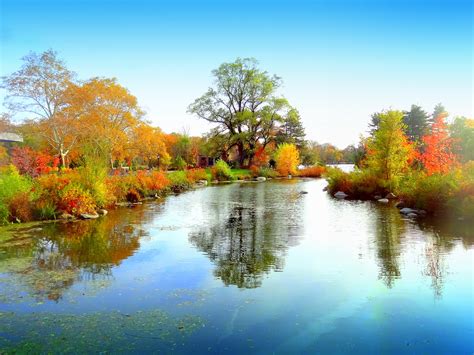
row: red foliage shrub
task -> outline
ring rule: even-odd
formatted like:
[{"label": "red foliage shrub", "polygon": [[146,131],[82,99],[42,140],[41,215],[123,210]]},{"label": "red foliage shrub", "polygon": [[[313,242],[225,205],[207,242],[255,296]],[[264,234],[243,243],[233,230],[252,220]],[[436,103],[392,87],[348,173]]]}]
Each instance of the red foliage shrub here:
[{"label": "red foliage shrub", "polygon": [[96,207],[95,202],[89,193],[83,190],[78,186],[70,185],[62,191],[60,195],[60,200],[58,204],[59,210],[75,215],[80,215],[86,213],[95,213]]},{"label": "red foliage shrub", "polygon": [[150,182],[148,186],[147,185],[148,190],[154,191],[155,192],[160,191],[165,189],[170,185],[170,181],[164,172],[160,171],[153,171],[150,175]]},{"label": "red foliage shrub", "polygon": [[322,176],[326,171],[326,168],[322,166],[311,166],[313,167],[309,167],[299,170],[298,172],[298,176],[305,177],[309,177],[318,178]]},{"label": "red foliage shrub", "polygon": [[30,193],[19,193],[12,198],[9,202],[9,212],[11,221],[15,222],[17,221],[24,222],[28,222],[33,220],[32,205],[30,199]]},{"label": "red foliage shrub", "polygon": [[57,169],[59,162],[59,158],[54,158],[48,154],[41,152],[35,151],[28,147],[15,147],[12,151],[12,156],[11,158],[12,162],[17,168],[21,174],[27,174],[33,177],[36,177],[40,175],[45,174]]},{"label": "red foliage shrub", "polygon": [[265,148],[261,146],[256,149],[255,154],[252,161],[252,165],[256,165],[254,166],[259,167],[267,166],[269,162],[270,158],[270,157]]}]

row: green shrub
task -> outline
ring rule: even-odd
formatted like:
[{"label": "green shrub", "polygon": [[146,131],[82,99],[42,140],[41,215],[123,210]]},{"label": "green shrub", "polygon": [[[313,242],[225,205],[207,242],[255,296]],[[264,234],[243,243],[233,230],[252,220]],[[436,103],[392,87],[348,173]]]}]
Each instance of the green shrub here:
[{"label": "green shrub", "polygon": [[185,160],[180,156],[179,156],[175,159],[174,166],[179,170],[184,170],[187,166],[187,164]]},{"label": "green shrub", "polygon": [[34,214],[37,219],[42,220],[49,220],[56,219],[57,212],[56,207],[52,201],[42,200],[38,200],[35,205],[34,210]]},{"label": "green shrub", "polygon": [[232,172],[230,168],[226,162],[222,160],[219,160],[211,169],[211,175],[213,180],[223,181],[227,181],[235,179],[234,178]]},{"label": "green shrub", "polygon": [[104,207],[110,204],[110,199],[111,199],[107,190],[106,180],[107,176],[107,168],[99,163],[90,162],[84,167],[77,169],[80,177],[79,182],[84,190],[90,193],[95,202],[98,207]]},{"label": "green shrub", "polygon": [[389,192],[389,190],[383,180],[379,179],[369,170],[365,170],[361,171],[357,170],[349,173],[344,172],[337,168],[327,169],[326,178],[328,182],[328,191],[332,194],[336,192],[341,191],[350,196],[348,198],[365,200],[366,199],[373,199],[375,195],[383,196]]},{"label": "green shrub", "polygon": [[278,176],[278,174],[274,169],[267,167],[262,167],[258,169],[258,176],[261,176],[267,178],[274,178]]},{"label": "green shrub", "polygon": [[188,179],[185,171],[175,171],[177,172],[172,172],[168,174],[168,178],[170,182],[169,188],[174,192],[180,192],[185,190],[191,187],[193,185],[192,184]]},{"label": "green shrub", "polygon": [[21,176],[18,171],[14,166],[11,165],[0,170],[0,224],[5,224],[9,222],[10,214],[10,204],[16,196],[24,195],[28,201],[31,201],[33,184],[31,179],[25,176]]},{"label": "green shrub", "polygon": [[459,184],[458,179],[460,176],[455,172],[447,174],[436,174],[428,175],[423,172],[414,171],[403,179],[399,194],[405,203],[411,207],[423,209],[431,213],[445,211],[448,206],[450,200],[452,200],[455,194],[459,189]]}]

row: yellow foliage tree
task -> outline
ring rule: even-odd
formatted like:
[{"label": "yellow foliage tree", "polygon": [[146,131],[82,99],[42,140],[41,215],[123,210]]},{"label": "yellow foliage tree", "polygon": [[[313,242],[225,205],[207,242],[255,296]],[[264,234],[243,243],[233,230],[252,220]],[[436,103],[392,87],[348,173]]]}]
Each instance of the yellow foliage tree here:
[{"label": "yellow foliage tree", "polygon": [[279,174],[284,176],[289,175],[293,175],[297,173],[297,168],[299,164],[299,152],[296,146],[293,144],[284,143],[284,144],[279,145],[275,154],[276,168]]}]

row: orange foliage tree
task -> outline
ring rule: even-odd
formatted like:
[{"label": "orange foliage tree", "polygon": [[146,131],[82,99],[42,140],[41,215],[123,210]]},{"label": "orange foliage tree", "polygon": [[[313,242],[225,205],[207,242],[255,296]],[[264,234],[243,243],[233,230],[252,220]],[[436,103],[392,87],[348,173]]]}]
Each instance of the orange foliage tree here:
[{"label": "orange foliage tree", "polygon": [[449,135],[448,128],[444,120],[444,115],[440,115],[434,119],[435,121],[432,126],[431,133],[423,137],[422,140],[424,145],[424,149],[420,156],[420,160],[426,171],[429,175],[436,173],[446,173],[458,164],[456,155],[453,152],[453,140]]},{"label": "orange foliage tree", "polygon": [[93,78],[81,85],[71,85],[68,90],[69,104],[66,110],[72,115],[74,114],[81,123],[80,127],[81,143],[89,149],[93,150],[95,154],[107,157],[113,166],[114,159],[122,160],[126,158],[133,130],[138,125],[143,114],[138,105],[136,97],[130,94],[128,90],[117,83],[115,79]]},{"label": "orange foliage tree", "polygon": [[170,156],[167,151],[165,139],[163,132],[158,128],[153,127],[145,123],[142,123],[135,127],[132,132],[132,138],[130,144],[131,159],[135,156],[139,158],[144,162],[148,163],[148,165],[157,165],[161,167],[167,167],[170,163]]}]

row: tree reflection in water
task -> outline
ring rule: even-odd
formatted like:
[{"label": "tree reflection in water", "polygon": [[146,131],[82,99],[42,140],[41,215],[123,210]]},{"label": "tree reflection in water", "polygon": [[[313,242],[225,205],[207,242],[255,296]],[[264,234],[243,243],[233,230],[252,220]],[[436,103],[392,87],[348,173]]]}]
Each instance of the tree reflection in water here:
[{"label": "tree reflection in water", "polygon": [[402,277],[399,264],[399,260],[404,247],[408,247],[405,240],[405,235],[416,235],[416,229],[425,232],[421,235],[425,244],[420,260],[424,260],[421,274],[431,278],[431,286],[436,298],[441,298],[444,282],[447,275],[445,256],[449,254],[456,245],[456,240],[460,239],[464,248],[470,248],[474,243],[474,237],[470,227],[465,223],[455,223],[451,220],[439,218],[435,221],[431,219],[422,219],[418,221],[404,219],[397,209],[379,206],[373,210],[377,215],[375,221],[375,241],[376,252],[379,268],[379,277],[389,288],[393,287],[395,280]]},{"label": "tree reflection in water", "polygon": [[402,241],[405,230],[405,223],[396,209],[379,207],[375,209],[376,213],[375,224],[375,239],[376,253],[379,266],[379,278],[383,280],[387,287],[391,288],[393,285],[395,280],[401,277],[399,262],[399,258],[402,250]]},{"label": "tree reflection in water", "polygon": [[295,190],[286,185],[278,185],[273,188],[268,188],[271,184],[262,185],[244,185],[239,188],[231,190],[230,194],[216,195],[217,203],[214,204],[215,216],[220,216],[215,220],[211,220],[210,226],[202,228],[195,232],[190,233],[189,238],[190,242],[207,255],[216,266],[213,274],[222,280],[225,285],[235,285],[240,288],[255,288],[260,286],[264,275],[272,270],[281,271],[284,266],[284,260],[287,249],[297,243],[298,237],[302,234],[301,205],[298,200],[300,196]]},{"label": "tree reflection in water", "polygon": [[[138,208],[131,211],[124,210],[111,212],[107,217],[92,221],[79,221],[71,223],[54,223],[41,225],[41,229],[35,228],[30,231],[26,230],[21,238],[22,244],[19,248],[17,236],[0,244],[0,274],[5,274],[5,277],[0,277],[0,288],[6,289],[10,286],[11,291],[8,295],[9,299],[17,297],[14,293],[26,292],[39,301],[46,299],[58,301],[67,289],[71,287],[76,281],[87,280],[106,280],[112,277],[112,267],[119,265],[123,260],[131,256],[140,246],[140,238],[146,236],[147,232],[138,227],[148,219],[143,209]],[[24,289],[13,290],[13,285],[19,285]]]}]

